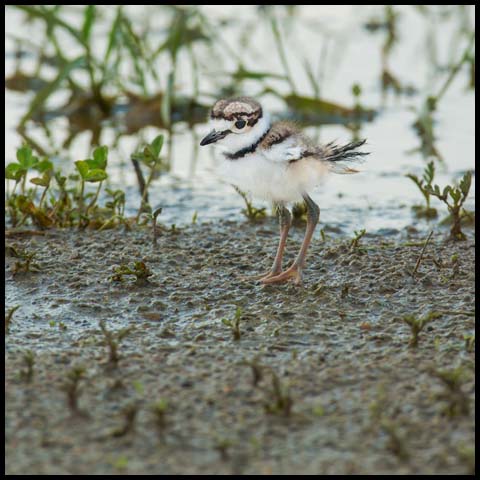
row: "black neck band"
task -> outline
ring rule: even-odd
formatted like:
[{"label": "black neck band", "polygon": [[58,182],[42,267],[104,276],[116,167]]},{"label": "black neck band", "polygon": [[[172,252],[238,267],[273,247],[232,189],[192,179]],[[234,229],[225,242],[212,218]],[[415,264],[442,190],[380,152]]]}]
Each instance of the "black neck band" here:
[{"label": "black neck band", "polygon": [[246,155],[254,152],[258,146],[270,131],[270,126],[265,132],[255,143],[248,147],[242,149],[232,154],[226,153],[225,155],[228,159],[233,160],[235,160],[243,157]]}]

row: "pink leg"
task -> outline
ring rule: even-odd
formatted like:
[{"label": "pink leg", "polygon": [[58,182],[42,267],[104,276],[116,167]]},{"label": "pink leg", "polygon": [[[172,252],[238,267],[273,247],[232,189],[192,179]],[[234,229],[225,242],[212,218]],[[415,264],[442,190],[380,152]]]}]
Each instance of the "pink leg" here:
[{"label": "pink leg", "polygon": [[304,199],[306,203],[308,212],[307,221],[307,225],[304,239],[300,250],[293,264],[285,271],[277,275],[268,277],[263,279],[262,283],[267,284],[278,283],[290,280],[293,280],[297,284],[302,284],[302,271],[304,267],[306,255],[316,226],[318,223],[320,211],[319,208],[308,195],[304,194]]}]

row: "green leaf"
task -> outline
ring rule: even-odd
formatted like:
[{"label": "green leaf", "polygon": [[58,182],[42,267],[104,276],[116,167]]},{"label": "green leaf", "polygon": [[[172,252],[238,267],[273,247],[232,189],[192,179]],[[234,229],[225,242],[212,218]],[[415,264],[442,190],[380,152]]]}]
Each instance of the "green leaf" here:
[{"label": "green leaf", "polygon": [[39,172],[42,173],[53,170],[53,163],[47,159],[38,162],[33,168]]},{"label": "green leaf", "polygon": [[90,168],[89,169],[88,161],[86,160],[80,160],[75,162],[76,167],[80,174],[83,180],[84,179],[85,180],[86,175],[87,175]]},{"label": "green leaf", "polygon": [[85,176],[83,177],[85,181],[92,182],[92,183],[97,182],[103,181],[107,178],[107,174],[105,170],[99,169],[92,169],[87,172]]},{"label": "green leaf", "polygon": [[81,34],[84,42],[87,43],[90,37],[91,31],[95,17],[95,5],[86,5],[84,12],[84,22],[82,28]]},{"label": "green leaf", "polygon": [[36,177],[29,180],[33,184],[45,187],[48,187],[50,183],[51,177],[51,171],[47,171],[41,176],[43,177]]},{"label": "green leaf", "polygon": [[18,182],[26,172],[18,163],[9,163],[5,168],[5,178],[7,179],[14,180]]},{"label": "green leaf", "polygon": [[16,156],[19,163],[23,168],[27,170],[33,166],[38,163],[38,158],[34,156],[30,147],[25,145],[18,149],[17,148]]},{"label": "green leaf", "polygon": [[94,163],[91,163],[92,168],[105,169],[107,165],[108,151],[108,147],[106,146],[100,146],[95,149],[93,153],[93,157]]},{"label": "green leaf", "polygon": [[163,135],[159,135],[152,141],[151,146],[152,150],[155,157],[158,158],[162,148],[164,140],[164,136]]}]

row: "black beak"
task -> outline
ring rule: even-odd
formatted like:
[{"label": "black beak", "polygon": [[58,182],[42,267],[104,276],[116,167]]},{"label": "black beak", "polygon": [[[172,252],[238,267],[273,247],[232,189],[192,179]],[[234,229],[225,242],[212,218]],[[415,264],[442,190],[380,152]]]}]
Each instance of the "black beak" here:
[{"label": "black beak", "polygon": [[206,137],[204,137],[200,143],[201,146],[207,145],[215,142],[225,137],[230,132],[229,130],[221,131],[212,130]]}]

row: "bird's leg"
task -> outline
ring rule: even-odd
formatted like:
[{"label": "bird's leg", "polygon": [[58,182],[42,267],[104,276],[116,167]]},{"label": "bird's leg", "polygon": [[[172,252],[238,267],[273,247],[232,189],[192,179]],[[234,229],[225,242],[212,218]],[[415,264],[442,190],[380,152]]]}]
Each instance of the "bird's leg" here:
[{"label": "bird's leg", "polygon": [[318,223],[320,214],[320,209],[306,193],[303,197],[307,207],[307,225],[304,239],[300,250],[293,264],[285,271],[275,276],[271,276],[263,280],[263,283],[267,284],[287,281],[288,280],[292,280],[297,284],[302,284],[302,271],[304,267],[307,251],[311,241],[315,228]]},{"label": "bird's leg", "polygon": [[276,208],[279,221],[280,229],[280,238],[275,258],[272,266],[270,270],[267,274],[262,276],[260,279],[262,282],[267,279],[276,276],[280,274],[282,270],[282,262],[286,241],[291,224],[292,220],[291,214],[287,208],[283,205],[277,205]]}]

